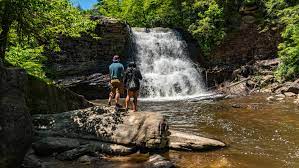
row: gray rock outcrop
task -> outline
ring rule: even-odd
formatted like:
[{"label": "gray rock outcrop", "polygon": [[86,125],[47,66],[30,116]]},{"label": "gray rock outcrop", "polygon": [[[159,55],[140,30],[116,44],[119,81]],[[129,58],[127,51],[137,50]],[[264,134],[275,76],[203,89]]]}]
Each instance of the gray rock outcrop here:
[{"label": "gray rock outcrop", "polygon": [[62,79],[56,80],[55,83],[71,90],[74,92],[84,96],[85,98],[89,100],[100,99],[107,99],[109,96],[110,89],[109,85],[109,81],[110,81],[109,75],[104,75],[100,73],[96,73],[91,75],[85,76],[81,76],[69,77]]},{"label": "gray rock outcrop", "polygon": [[34,125],[36,129],[36,134],[41,137],[50,136],[73,138],[80,138],[93,140],[130,146],[135,146],[140,148],[157,149],[163,149],[168,147],[168,126],[164,118],[161,114],[148,112],[136,113],[132,113],[116,111],[112,108],[95,106],[95,107],[56,114],[40,115],[34,115],[33,118]]}]

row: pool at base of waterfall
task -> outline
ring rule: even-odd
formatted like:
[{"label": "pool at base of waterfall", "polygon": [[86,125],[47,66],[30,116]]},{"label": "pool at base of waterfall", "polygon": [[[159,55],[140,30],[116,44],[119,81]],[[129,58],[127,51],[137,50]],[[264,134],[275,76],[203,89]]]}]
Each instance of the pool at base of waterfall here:
[{"label": "pool at base of waterfall", "polygon": [[[216,100],[207,99],[196,101],[189,99],[177,101],[140,101],[140,111],[151,111],[161,113],[166,117],[171,129],[172,129],[218,139],[229,145],[228,147],[218,150],[206,152],[192,152],[170,151],[162,155],[168,158],[181,168],[231,167],[241,168],[280,168],[284,167],[288,168],[299,167],[299,107],[293,103],[292,98],[281,101],[266,101],[267,95],[252,95],[250,96],[238,97],[230,99]],[[117,162],[119,167],[133,167],[141,162],[140,156],[133,155],[132,157],[124,162]],[[106,104],[106,100],[98,100],[97,103]]]}]

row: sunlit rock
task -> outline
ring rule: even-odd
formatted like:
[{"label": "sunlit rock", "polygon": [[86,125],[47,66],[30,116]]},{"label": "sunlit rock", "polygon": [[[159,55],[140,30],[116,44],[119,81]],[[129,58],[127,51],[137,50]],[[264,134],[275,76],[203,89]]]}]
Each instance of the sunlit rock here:
[{"label": "sunlit rock", "polygon": [[167,147],[168,143],[168,125],[164,118],[161,114],[149,112],[131,113],[123,111],[115,111],[114,108],[102,107],[97,106],[95,107],[56,114],[40,115],[33,115],[37,135],[44,137],[45,136],[56,136],[72,138],[79,138],[96,140],[106,142],[124,145],[135,146],[142,148],[157,149],[163,149]]},{"label": "sunlit rock", "polygon": [[171,149],[179,150],[194,151],[202,151],[206,150],[213,149],[221,148],[226,146],[225,143],[221,142],[217,140],[212,139],[199,136],[181,132],[177,131],[171,130],[170,141],[170,145],[169,145]]}]

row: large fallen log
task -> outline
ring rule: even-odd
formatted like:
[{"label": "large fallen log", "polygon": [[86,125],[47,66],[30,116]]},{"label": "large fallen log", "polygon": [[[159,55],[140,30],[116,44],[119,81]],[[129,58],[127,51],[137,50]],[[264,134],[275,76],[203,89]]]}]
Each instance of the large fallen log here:
[{"label": "large fallen log", "polygon": [[95,106],[95,107],[56,114],[38,115],[33,115],[33,121],[37,136],[44,137],[50,137],[48,136],[56,137],[77,138],[93,140],[129,146],[135,146],[140,148],[159,149],[164,149],[168,147],[168,126],[163,116],[159,113],[147,112],[130,113],[123,111],[116,111],[112,108]]}]

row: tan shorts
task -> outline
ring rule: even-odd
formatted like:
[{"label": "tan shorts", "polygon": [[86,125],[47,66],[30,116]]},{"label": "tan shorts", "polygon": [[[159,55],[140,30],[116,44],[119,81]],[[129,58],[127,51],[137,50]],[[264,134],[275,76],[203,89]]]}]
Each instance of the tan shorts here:
[{"label": "tan shorts", "polygon": [[114,79],[110,81],[111,87],[111,91],[113,94],[120,93],[118,94],[123,94],[124,86],[123,88],[123,83],[118,79]]}]

